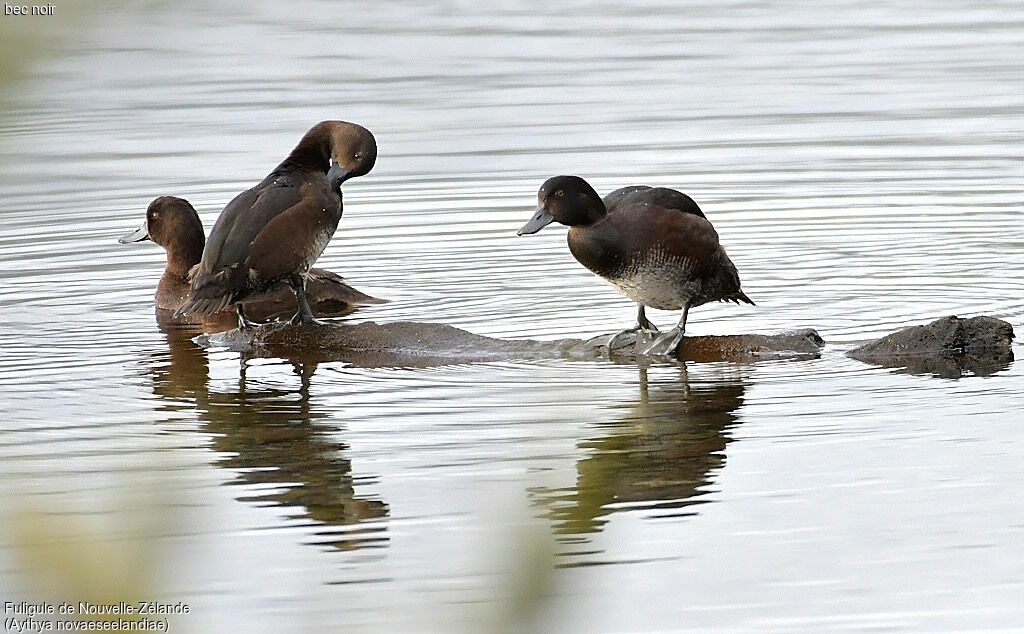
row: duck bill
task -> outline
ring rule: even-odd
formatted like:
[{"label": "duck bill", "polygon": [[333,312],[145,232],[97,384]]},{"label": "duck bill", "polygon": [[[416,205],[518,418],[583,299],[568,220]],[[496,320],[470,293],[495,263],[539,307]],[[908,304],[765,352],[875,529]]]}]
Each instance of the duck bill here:
[{"label": "duck bill", "polygon": [[553,216],[545,207],[541,207],[536,210],[535,214],[517,233],[518,236],[534,234],[555,220]]},{"label": "duck bill", "polygon": [[327,178],[332,190],[336,189],[340,189],[341,184],[351,176],[350,172],[340,167],[338,163],[333,161],[327,173]]},{"label": "duck bill", "polygon": [[133,232],[119,237],[118,239],[119,243],[123,244],[136,243],[150,239],[147,224],[144,222],[138,229]]}]

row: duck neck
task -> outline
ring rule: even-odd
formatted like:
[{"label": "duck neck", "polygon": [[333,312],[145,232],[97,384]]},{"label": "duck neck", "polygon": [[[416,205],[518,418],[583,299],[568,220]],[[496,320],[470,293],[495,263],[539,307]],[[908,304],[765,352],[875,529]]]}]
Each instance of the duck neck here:
[{"label": "duck neck", "polygon": [[278,167],[275,171],[279,171],[297,168],[321,171],[325,173],[329,170],[332,145],[332,126],[325,122],[315,126],[307,132],[288,156]]},{"label": "duck neck", "polygon": [[204,239],[201,235],[198,239],[194,236],[183,236],[185,238],[169,245],[166,250],[167,259],[166,263],[165,276],[187,280],[190,269],[200,262],[204,246]]},{"label": "duck neck", "polygon": [[607,215],[607,211],[601,199],[597,199],[591,200],[583,213],[579,223],[573,225],[584,227],[593,225],[600,221]]}]

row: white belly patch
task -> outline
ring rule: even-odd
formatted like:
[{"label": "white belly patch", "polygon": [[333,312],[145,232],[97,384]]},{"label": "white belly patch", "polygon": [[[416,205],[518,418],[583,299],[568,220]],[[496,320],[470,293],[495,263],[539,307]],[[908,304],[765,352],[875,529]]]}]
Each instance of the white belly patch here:
[{"label": "white belly patch", "polygon": [[620,272],[604,279],[633,301],[655,309],[668,310],[677,310],[682,308],[683,304],[697,293],[700,285],[698,281],[690,278],[691,265],[688,259],[664,254],[660,251],[652,251],[631,263]]}]

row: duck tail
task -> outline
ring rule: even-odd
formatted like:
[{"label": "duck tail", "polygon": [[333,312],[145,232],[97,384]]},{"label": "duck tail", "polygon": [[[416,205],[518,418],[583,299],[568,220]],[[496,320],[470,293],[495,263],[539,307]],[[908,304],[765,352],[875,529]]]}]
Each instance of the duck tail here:
[{"label": "duck tail", "polygon": [[174,312],[174,316],[179,317],[185,315],[210,315],[222,311],[233,303],[238,290],[238,267],[229,267],[212,274],[207,273],[201,270],[197,266],[190,271],[191,283],[190,293],[184,304]]},{"label": "duck tail", "polygon": [[742,302],[751,305],[756,305],[741,289],[738,271],[723,247],[719,246],[720,262],[717,273],[717,279],[721,292],[722,301],[728,301],[738,304]]},{"label": "duck tail", "polygon": [[754,301],[753,301],[748,297],[741,291],[736,291],[735,293],[722,297],[720,301],[731,302],[737,304],[744,303],[752,305],[756,305]]}]

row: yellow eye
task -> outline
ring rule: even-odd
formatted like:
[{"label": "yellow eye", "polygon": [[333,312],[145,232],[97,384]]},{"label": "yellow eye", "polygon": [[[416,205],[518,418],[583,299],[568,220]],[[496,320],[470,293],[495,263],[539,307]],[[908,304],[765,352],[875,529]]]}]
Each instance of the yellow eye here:
[{"label": "yellow eye", "polygon": [[564,190],[558,190],[555,195],[558,198],[563,198],[565,194]]}]

